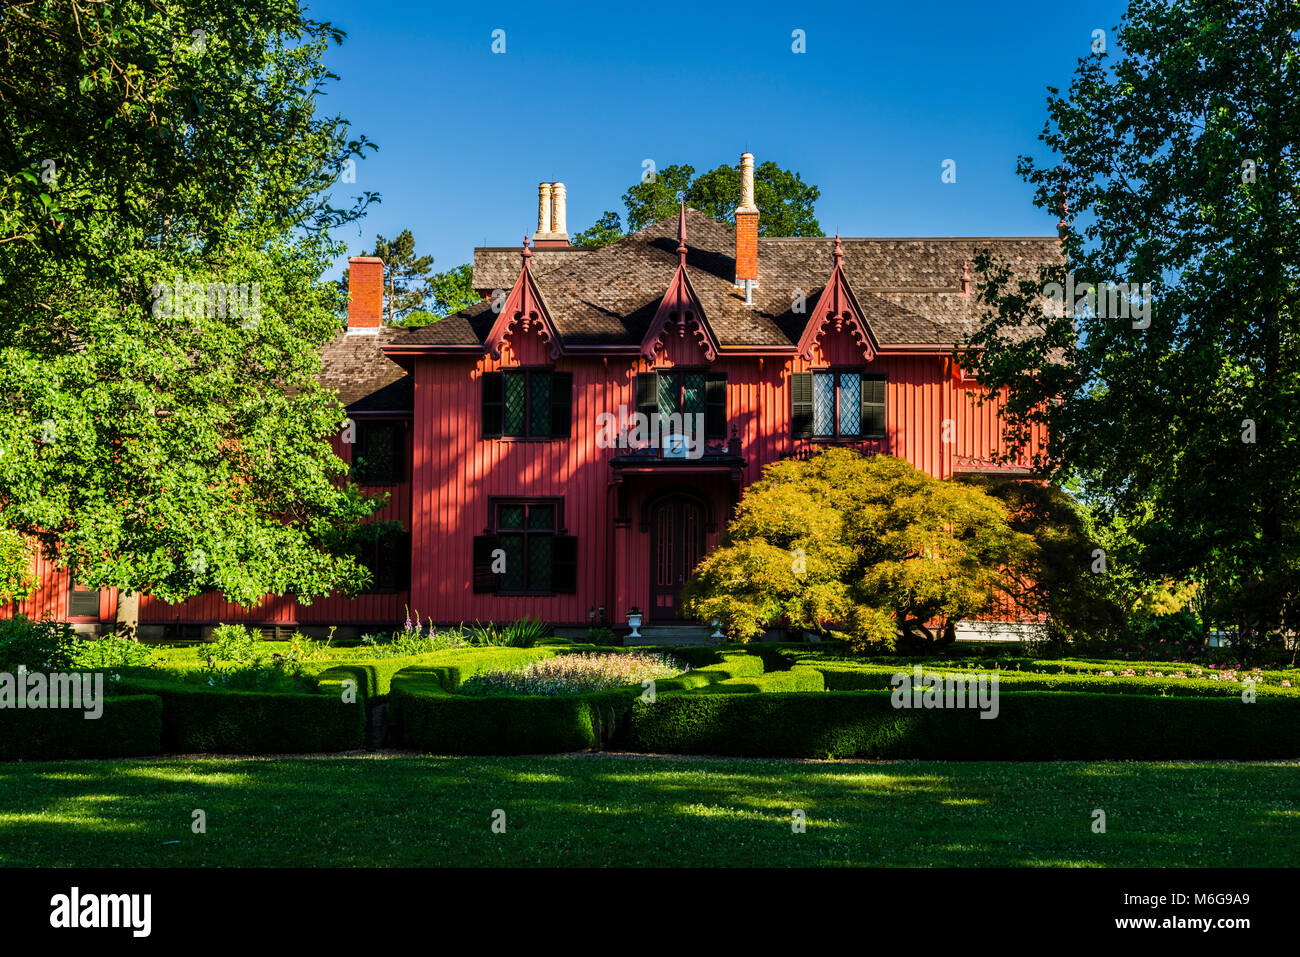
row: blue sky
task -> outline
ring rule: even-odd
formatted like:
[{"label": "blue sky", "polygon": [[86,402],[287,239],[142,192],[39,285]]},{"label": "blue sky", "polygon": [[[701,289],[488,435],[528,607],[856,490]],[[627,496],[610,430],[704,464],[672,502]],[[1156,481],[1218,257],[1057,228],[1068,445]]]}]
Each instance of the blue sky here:
[{"label": "blue sky", "polygon": [[[376,190],[384,199],[365,219],[338,232],[353,255],[407,227],[439,271],[470,260],[474,245],[513,245],[535,229],[538,181],[563,181],[567,186],[569,232],[587,228],[606,208],[624,213],[620,198],[649,157],[658,167],[689,162],[699,173],[749,152],[798,172],[822,191],[816,212],[824,231],[849,236],[1053,235],[1056,218],[1032,207],[1030,189],[1014,174],[1017,154],[1042,158],[1046,86],[1066,87],[1078,57],[1087,54],[1094,29],[1105,29],[1112,54],[1122,0],[985,4],[944,1],[840,6],[790,3],[565,5],[307,0],[309,14],[347,30],[347,40],[328,54],[327,63],[342,78],[330,86],[321,110],[341,114],[381,148],[358,166],[357,183],[343,191]],[[943,160],[956,162],[956,184],[941,183]],[[805,30],[806,53],[791,52],[793,30]],[[506,53],[490,52],[495,29],[505,30]]]}]

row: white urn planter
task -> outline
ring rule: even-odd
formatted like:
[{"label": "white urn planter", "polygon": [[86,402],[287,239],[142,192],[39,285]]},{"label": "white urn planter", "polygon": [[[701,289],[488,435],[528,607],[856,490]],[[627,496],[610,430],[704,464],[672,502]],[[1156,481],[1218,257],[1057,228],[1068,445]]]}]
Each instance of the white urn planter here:
[{"label": "white urn planter", "polygon": [[631,630],[627,637],[632,638],[641,638],[639,631],[642,621],[643,616],[639,609],[634,606],[627,616],[627,622]]}]

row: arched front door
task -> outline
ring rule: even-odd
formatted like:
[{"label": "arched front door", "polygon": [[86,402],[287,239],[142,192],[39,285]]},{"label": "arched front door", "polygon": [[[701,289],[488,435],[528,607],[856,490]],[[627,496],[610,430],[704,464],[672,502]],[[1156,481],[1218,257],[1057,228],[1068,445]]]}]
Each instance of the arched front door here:
[{"label": "arched front door", "polygon": [[682,586],[703,556],[705,542],[703,509],[699,504],[684,497],[671,497],[656,503],[650,515],[651,549],[651,600],[650,621],[655,622],[674,622],[681,619],[680,594]]}]

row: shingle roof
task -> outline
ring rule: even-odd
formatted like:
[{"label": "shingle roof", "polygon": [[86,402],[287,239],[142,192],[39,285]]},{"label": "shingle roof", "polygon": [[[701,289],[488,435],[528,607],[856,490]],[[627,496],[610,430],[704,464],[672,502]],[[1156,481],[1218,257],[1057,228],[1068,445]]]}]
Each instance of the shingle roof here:
[{"label": "shingle roof", "polygon": [[381,347],[389,342],[400,329],[395,327],[383,327],[375,334],[354,334],[342,333],[322,348],[322,385],[338,391],[340,400],[349,410],[354,412],[409,411],[413,410],[413,380],[403,369],[383,354]]},{"label": "shingle roof", "polygon": [[[880,345],[951,346],[979,316],[975,298],[960,296],[962,262],[974,259],[977,248],[988,247],[1024,276],[1061,254],[1056,238],[843,238],[843,270]],[[687,273],[722,349],[742,347],[793,348],[832,270],[833,238],[760,238],[758,242],[759,281],[749,306],[735,287],[734,228],[693,209],[687,209]],[[661,220],[608,246],[594,249],[561,251],[545,249],[535,250],[529,267],[565,346],[639,345],[677,266],[677,216]],[[402,346],[478,345],[485,341],[496,316],[484,301],[429,326],[404,331],[392,341]],[[474,287],[510,289],[521,266],[520,250],[499,247],[475,250]],[[793,310],[799,289],[807,302],[803,312]]]},{"label": "shingle roof", "polygon": [[[843,271],[881,346],[952,346],[980,316],[977,299],[960,295],[962,262],[974,260],[978,248],[990,248],[1022,276],[1061,256],[1057,238],[842,238]],[[693,209],[687,209],[687,274],[722,349],[748,347],[794,349],[832,271],[833,238],[758,238],[759,281],[749,306],[735,287],[734,228]],[[565,346],[639,346],[677,267],[677,217],[672,215],[601,249],[535,249],[529,267]],[[497,317],[487,299],[430,325],[416,328],[385,327],[376,335],[341,335],[323,349],[323,380],[352,411],[404,411],[412,409],[412,378],[381,351],[384,346],[479,347],[485,342]],[[511,289],[521,269],[520,248],[482,247],[475,250],[473,286],[477,289]],[[796,289],[805,295],[805,309],[795,312]]]}]

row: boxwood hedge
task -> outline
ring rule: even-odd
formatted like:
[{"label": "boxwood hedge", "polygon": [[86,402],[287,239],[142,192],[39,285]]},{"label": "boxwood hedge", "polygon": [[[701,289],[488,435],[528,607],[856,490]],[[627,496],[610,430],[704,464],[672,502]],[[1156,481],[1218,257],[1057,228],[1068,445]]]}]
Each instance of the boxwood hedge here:
[{"label": "boxwood hedge", "polygon": [[1234,697],[1178,697],[1021,691],[999,693],[999,716],[984,720],[976,709],[894,709],[890,693],[869,691],[784,694],[664,694],[653,703],[633,703],[628,746],[642,751],[776,757],[845,758],[851,757],[980,760],[1218,759],[1292,759],[1300,757],[1300,699],[1264,697],[1249,705]]},{"label": "boxwood hedge", "polygon": [[106,696],[102,714],[97,719],[86,719],[82,710],[66,709],[0,709],[0,760],[52,760],[90,758],[131,757],[158,753],[161,749],[162,703],[158,697],[146,695]]},{"label": "boxwood hedge", "polygon": [[336,694],[274,693],[202,688],[136,679],[122,681],[121,690],[155,695],[162,701],[162,750],[166,752],[204,752],[249,754],[272,753],[310,753],[359,749],[364,745],[365,711],[362,698],[349,705]]}]

